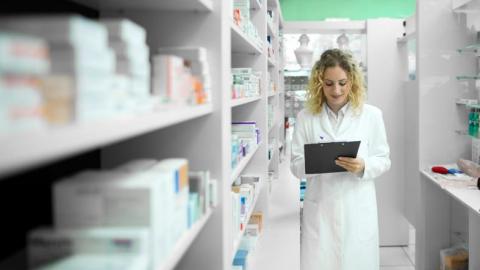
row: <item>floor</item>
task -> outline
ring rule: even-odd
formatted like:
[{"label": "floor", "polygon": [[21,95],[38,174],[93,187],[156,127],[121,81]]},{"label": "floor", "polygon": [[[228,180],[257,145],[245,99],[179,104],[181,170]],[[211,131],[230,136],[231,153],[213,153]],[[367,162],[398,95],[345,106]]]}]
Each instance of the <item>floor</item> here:
[{"label": "floor", "polygon": [[[287,142],[286,154],[279,168],[280,176],[273,185],[270,201],[270,213],[269,217],[266,221],[266,228],[264,234],[257,247],[254,258],[252,258],[250,269],[298,270],[300,258],[299,236],[300,221],[299,214],[300,210],[299,195],[299,182],[291,173],[289,169],[289,146]],[[380,247],[380,270],[414,270],[415,231],[411,228],[410,233],[409,246],[405,247]],[[291,137],[291,133],[287,133],[287,140]]]}]

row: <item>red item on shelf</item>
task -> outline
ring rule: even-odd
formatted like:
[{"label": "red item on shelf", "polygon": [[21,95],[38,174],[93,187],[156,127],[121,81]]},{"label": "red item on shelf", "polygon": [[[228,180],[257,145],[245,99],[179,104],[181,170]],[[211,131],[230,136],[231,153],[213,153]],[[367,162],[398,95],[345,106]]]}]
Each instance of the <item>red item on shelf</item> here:
[{"label": "red item on shelf", "polygon": [[432,172],[443,174],[448,174],[448,169],[444,167],[440,166],[435,166],[431,168]]}]

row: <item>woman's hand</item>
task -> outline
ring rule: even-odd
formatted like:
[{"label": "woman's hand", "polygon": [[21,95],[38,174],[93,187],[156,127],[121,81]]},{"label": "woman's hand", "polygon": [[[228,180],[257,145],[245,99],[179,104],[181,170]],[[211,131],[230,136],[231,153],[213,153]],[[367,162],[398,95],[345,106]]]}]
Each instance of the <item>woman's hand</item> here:
[{"label": "woman's hand", "polygon": [[345,157],[338,157],[335,161],[336,164],[341,167],[352,173],[359,175],[362,175],[365,167],[365,164],[363,159],[359,157],[355,158]]}]

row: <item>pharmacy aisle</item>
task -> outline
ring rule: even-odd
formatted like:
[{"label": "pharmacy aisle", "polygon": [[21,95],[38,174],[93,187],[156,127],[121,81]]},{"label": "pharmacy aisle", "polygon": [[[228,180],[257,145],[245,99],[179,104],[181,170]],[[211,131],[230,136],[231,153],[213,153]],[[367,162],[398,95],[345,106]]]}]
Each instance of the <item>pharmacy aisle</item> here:
[{"label": "pharmacy aisle", "polygon": [[270,201],[270,214],[267,221],[265,222],[268,226],[257,248],[257,255],[252,262],[255,269],[299,270],[300,266],[300,208],[299,181],[291,173],[289,167],[290,150],[288,136],[286,139],[287,144],[286,153],[286,157],[283,162],[279,165],[279,176],[278,181],[273,186]]}]

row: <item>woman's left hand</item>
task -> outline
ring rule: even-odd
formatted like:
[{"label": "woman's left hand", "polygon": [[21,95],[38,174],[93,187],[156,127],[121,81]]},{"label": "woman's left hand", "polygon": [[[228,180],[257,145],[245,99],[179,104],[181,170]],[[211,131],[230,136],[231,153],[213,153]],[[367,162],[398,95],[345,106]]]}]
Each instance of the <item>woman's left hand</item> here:
[{"label": "woman's left hand", "polygon": [[335,161],[336,164],[341,167],[352,173],[357,174],[362,174],[364,170],[365,166],[364,160],[363,159],[359,157],[355,158],[345,157],[338,157]]}]

